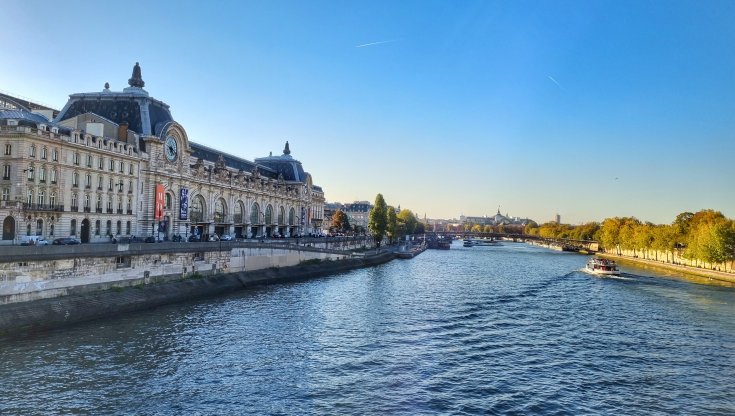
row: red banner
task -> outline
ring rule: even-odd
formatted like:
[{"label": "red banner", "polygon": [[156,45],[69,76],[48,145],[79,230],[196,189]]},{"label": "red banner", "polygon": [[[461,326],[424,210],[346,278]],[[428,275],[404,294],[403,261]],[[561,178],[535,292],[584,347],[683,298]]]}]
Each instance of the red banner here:
[{"label": "red banner", "polygon": [[164,192],[164,188],[163,184],[155,184],[155,195],[154,218],[156,220],[161,220],[164,215],[164,207],[165,201]]}]

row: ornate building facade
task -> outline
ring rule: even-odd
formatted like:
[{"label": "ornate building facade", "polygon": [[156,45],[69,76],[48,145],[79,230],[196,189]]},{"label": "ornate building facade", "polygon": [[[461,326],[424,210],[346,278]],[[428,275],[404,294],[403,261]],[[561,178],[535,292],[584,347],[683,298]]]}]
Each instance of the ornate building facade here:
[{"label": "ornate building facade", "polygon": [[17,244],[22,235],[38,235],[50,239],[74,235],[84,242],[104,242],[127,237],[153,236],[157,239],[185,238],[191,235],[206,238],[212,234],[230,234],[240,238],[285,237],[310,233],[320,228],[325,199],[322,189],[313,184],[311,176],[292,155],[287,141],[282,156],[271,156],[250,161],[190,141],[183,126],[172,118],[168,105],[149,96],[144,88],[140,67],[136,62],[128,87],[121,92],[111,91],[107,83],[101,92],[73,94],[60,112],[32,109],[26,102],[5,96],[0,102],[0,159],[4,175],[0,179],[0,216],[3,222],[2,244]]}]

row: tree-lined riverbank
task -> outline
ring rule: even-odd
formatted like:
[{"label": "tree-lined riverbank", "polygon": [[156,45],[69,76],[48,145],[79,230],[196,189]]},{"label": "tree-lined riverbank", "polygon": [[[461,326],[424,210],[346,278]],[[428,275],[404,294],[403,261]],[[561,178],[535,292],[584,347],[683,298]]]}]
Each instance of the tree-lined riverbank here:
[{"label": "tree-lined riverbank", "polygon": [[684,212],[678,215],[672,223],[659,225],[648,222],[643,222],[634,217],[620,217],[608,218],[600,223],[593,222],[577,226],[563,224],[547,223],[537,227],[527,227],[525,233],[548,238],[562,238],[598,241],[602,250],[607,253],[630,258],[691,267],[735,274],[735,221],[725,217],[722,213],[711,210],[702,210],[696,213]]}]

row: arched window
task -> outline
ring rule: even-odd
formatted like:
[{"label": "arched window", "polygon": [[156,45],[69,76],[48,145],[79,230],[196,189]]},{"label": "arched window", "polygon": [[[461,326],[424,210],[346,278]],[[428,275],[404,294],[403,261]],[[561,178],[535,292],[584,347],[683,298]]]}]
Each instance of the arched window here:
[{"label": "arched window", "polygon": [[44,190],[40,190],[37,197],[38,204],[39,206],[43,206],[45,203],[45,192]]},{"label": "arched window", "polygon": [[172,209],[173,203],[173,198],[171,194],[170,193],[166,193],[165,196],[165,209],[168,210]]},{"label": "arched window", "polygon": [[258,204],[254,203],[252,206],[250,218],[250,223],[253,224],[259,224],[261,223],[260,218],[260,209]]},{"label": "arched window", "polygon": [[268,224],[272,224],[273,222],[273,209],[271,205],[268,205],[265,212],[265,223]]},{"label": "arched window", "polygon": [[202,195],[197,195],[192,201],[190,209],[190,220],[193,222],[202,222],[204,217],[206,213],[205,211],[206,207]]},{"label": "arched window", "polygon": [[288,223],[288,224],[292,226],[296,224],[294,224],[295,218],[295,212],[294,208],[290,208],[289,212]]},{"label": "arched window", "polygon": [[101,222],[100,220],[96,220],[95,223],[95,235],[99,236],[101,232]]},{"label": "arched window", "polygon": [[109,236],[111,235],[112,231],[112,224],[111,220],[107,220],[106,225],[106,235]]},{"label": "arched window", "polygon": [[120,235],[122,232],[122,222],[119,220],[118,219],[116,226],[116,235]]},{"label": "arched window", "polygon": [[126,224],[126,235],[130,235],[131,233],[131,221],[127,221]]},{"label": "arched window", "polygon": [[27,201],[28,205],[32,205],[33,203],[33,198],[34,194],[32,190],[28,190],[27,197]]},{"label": "arched window", "polygon": [[43,221],[42,219],[38,219],[36,222],[36,235],[40,236],[43,235]]},{"label": "arched window", "polygon": [[50,198],[49,203],[52,208],[55,208],[56,204],[56,194],[57,193],[53,192],[50,194]]},{"label": "arched window", "polygon": [[244,207],[242,201],[238,201],[235,206],[234,218],[234,222],[237,223],[243,223],[244,221]]},{"label": "arched window", "polygon": [[226,218],[226,204],[224,199],[220,198],[215,202],[214,215],[214,223],[221,223],[225,222]]},{"label": "arched window", "polygon": [[70,234],[71,236],[75,236],[76,234],[77,223],[76,219],[72,219],[70,223]]},{"label": "arched window", "polygon": [[279,208],[278,217],[278,224],[280,225],[284,225],[285,223],[285,209],[282,207]]}]

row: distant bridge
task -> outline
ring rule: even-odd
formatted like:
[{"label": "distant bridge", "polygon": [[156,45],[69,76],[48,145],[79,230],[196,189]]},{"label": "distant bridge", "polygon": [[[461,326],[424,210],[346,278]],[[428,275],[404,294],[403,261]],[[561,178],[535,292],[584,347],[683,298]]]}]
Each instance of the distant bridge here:
[{"label": "distant bridge", "polygon": [[463,239],[480,238],[491,238],[501,240],[501,239],[510,240],[518,242],[535,242],[565,251],[580,251],[595,252],[599,251],[599,243],[594,240],[556,239],[523,234],[484,232],[464,232],[439,231],[435,232],[426,232],[427,236],[435,235],[436,236],[450,236]]}]

